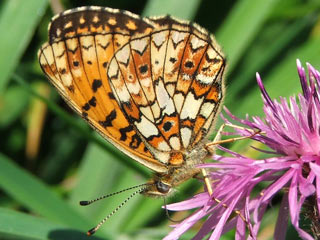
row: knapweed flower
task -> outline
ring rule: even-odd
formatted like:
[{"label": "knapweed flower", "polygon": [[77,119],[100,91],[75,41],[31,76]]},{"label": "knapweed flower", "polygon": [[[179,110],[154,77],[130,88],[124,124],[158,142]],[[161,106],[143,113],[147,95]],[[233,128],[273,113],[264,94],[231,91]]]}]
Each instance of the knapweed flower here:
[{"label": "knapweed flower", "polygon": [[[302,239],[315,239],[309,234],[313,233],[315,238],[319,238],[320,228],[319,213],[320,199],[320,73],[308,63],[308,76],[298,59],[297,66],[302,88],[302,93],[288,99],[272,100],[266,91],[258,73],[257,82],[262,94],[265,118],[257,117],[240,119],[231,114],[226,108],[225,111],[232,120],[238,122],[243,128],[233,128],[241,136],[247,136],[269,147],[271,151],[259,150],[271,156],[261,160],[251,159],[221,147],[218,147],[232,156],[230,157],[214,155],[215,162],[204,164],[198,167],[210,168],[209,173],[214,189],[212,196],[206,192],[199,194],[188,200],[167,206],[169,210],[179,211],[190,209],[197,209],[192,215],[180,223],[174,226],[174,230],[164,239],[176,239],[180,236],[198,221],[207,218],[199,231],[193,239],[201,239],[205,237],[209,239],[219,239],[222,234],[236,227],[235,239],[257,239],[260,224],[266,210],[272,200],[281,191],[282,200],[274,233],[274,239],[285,239],[286,232],[289,218],[292,224]],[[303,226],[304,230],[300,226],[299,221],[302,211],[310,221],[310,227]],[[257,184],[264,182],[264,189],[257,194]],[[226,118],[221,116],[227,124],[232,124]],[[257,134],[253,135],[254,130]]]}]

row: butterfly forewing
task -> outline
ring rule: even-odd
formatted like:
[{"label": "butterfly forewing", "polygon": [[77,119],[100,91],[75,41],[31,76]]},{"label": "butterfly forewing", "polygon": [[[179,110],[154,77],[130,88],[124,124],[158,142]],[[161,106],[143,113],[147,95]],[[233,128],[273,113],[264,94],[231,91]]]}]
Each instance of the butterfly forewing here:
[{"label": "butterfly forewing", "polygon": [[[43,70],[51,81],[57,88],[69,105],[86,119],[101,135],[105,137],[116,146],[136,160],[150,168],[160,172],[166,171],[166,167],[157,161],[146,147],[116,100],[107,75],[107,70],[114,55],[116,50],[127,44],[129,36],[131,30],[127,28],[122,29],[125,25],[125,21],[130,24],[135,24],[139,27],[136,33],[139,34],[143,26],[147,32],[150,29],[146,23],[138,18],[131,17],[118,11],[97,9],[83,8],[64,13],[54,18],[49,28],[49,43],[44,44],[39,52],[39,60]],[[117,26],[117,22],[122,24]]]},{"label": "butterfly forewing", "polygon": [[185,162],[185,155],[206,137],[214,120],[222,99],[222,76],[225,65],[224,59],[218,46],[206,31],[195,25],[168,17],[142,19],[131,13],[107,8],[85,7],[65,12],[53,18],[49,31],[49,43],[44,44],[39,53],[39,59],[43,70],[71,107],[80,114],[103,136],[120,149],[142,164],[157,172],[168,172],[169,166],[182,166]]}]

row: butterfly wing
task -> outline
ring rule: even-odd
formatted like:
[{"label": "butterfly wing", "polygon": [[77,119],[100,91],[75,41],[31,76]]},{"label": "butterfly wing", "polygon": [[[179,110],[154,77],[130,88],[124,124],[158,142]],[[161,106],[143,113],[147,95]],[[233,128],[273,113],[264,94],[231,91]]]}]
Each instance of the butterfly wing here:
[{"label": "butterfly wing", "polygon": [[[165,28],[168,30],[163,32],[167,36],[165,59],[163,66],[163,80],[165,88],[175,107],[175,114],[179,122],[179,130],[180,148],[188,150],[190,152],[210,131],[217,112],[222,101],[224,88],[223,81],[223,75],[225,67],[225,60],[219,46],[215,41],[214,37],[210,35],[207,31],[196,24],[174,19],[168,16],[161,18],[151,18],[157,28]],[[157,52],[158,47],[154,47],[154,52]],[[165,118],[166,113],[162,113],[162,117]],[[157,56],[157,54],[152,53],[151,56]]]},{"label": "butterfly wing", "polygon": [[[49,28],[49,42],[43,45],[38,54],[40,64],[43,70],[52,83],[58,90],[68,104],[79,114],[84,118],[104,137],[122,151],[137,161],[157,172],[166,172],[167,168],[163,164],[156,160],[144,144],[132,125],[125,116],[122,109],[116,100],[110,85],[106,72],[109,66],[111,59],[116,51],[127,42],[131,35],[142,33],[146,33],[152,29],[151,26],[134,15],[107,8],[85,7],[67,11],[53,18]],[[132,26],[139,27],[131,31]]]},{"label": "butterfly wing", "polygon": [[169,17],[144,19],[150,21],[154,28],[150,34],[137,37],[131,36],[131,40],[117,51],[111,61],[107,74],[117,101],[122,108],[127,118],[134,126],[149,150],[153,153],[156,159],[165,164],[173,166],[181,166],[185,160],[185,154],[193,149],[208,133],[221,102],[223,89],[222,77],[225,65],[224,58],[208,33],[196,25],[179,21]]},{"label": "butterfly wing", "polygon": [[184,155],[200,142],[207,134],[214,120],[222,99],[223,84],[222,79],[225,62],[218,46],[206,31],[197,26],[168,17],[142,19],[132,13],[107,8],[85,7],[67,11],[53,18],[49,30],[49,43],[44,44],[39,52],[39,60],[42,68],[50,80],[71,107],[85,118],[100,134],[121,150],[137,161],[157,172],[168,172],[168,165],[180,166],[184,161]]}]

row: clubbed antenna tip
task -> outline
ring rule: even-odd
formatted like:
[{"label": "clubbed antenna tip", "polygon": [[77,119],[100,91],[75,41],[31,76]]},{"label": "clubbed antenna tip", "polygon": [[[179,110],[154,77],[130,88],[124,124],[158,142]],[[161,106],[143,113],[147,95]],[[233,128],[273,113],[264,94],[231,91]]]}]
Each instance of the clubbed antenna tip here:
[{"label": "clubbed antenna tip", "polygon": [[93,229],[90,229],[87,233],[88,236],[91,236],[96,232],[96,228],[91,228]]},{"label": "clubbed antenna tip", "polygon": [[90,203],[90,201],[80,201],[80,205],[83,206],[89,205]]}]

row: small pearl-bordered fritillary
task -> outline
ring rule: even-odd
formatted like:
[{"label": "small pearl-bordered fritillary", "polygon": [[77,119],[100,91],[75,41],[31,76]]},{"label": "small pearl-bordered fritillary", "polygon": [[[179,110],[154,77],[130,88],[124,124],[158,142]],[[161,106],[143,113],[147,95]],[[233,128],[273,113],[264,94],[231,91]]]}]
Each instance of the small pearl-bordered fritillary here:
[{"label": "small pearl-bordered fritillary", "polygon": [[142,193],[151,196],[167,196],[173,188],[198,173],[199,169],[194,166],[200,163],[210,154],[205,145],[209,141],[208,136],[212,129],[223,98],[224,87],[223,82],[223,74],[225,67],[225,59],[213,36],[196,24],[175,19],[169,16],[142,18],[127,11],[100,7],[80,7],[63,12],[53,17],[49,27],[49,41],[42,46],[38,54],[40,64],[44,72],[68,104],[79,114],[98,132],[116,147],[136,161],[154,171],[154,178],[147,184]]}]

